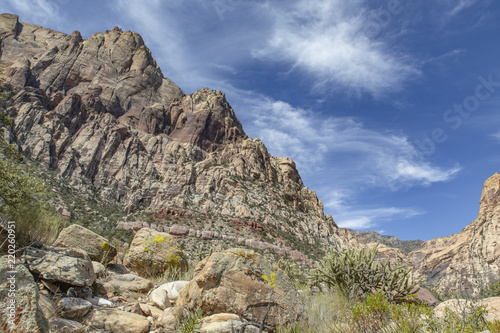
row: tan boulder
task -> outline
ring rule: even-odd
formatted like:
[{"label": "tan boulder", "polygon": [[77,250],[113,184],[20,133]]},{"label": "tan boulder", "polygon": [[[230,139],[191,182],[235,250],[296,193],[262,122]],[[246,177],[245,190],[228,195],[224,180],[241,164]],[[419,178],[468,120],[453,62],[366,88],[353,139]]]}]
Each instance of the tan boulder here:
[{"label": "tan boulder", "polygon": [[490,297],[492,298],[487,298],[482,300],[482,304],[487,307],[486,308],[488,312],[486,318],[488,321],[492,321],[499,320],[500,322],[500,297]]},{"label": "tan boulder", "polygon": [[49,297],[45,295],[40,293],[39,297],[39,301],[38,304],[40,309],[46,318],[50,320],[51,319],[55,317],[57,313],[57,309],[55,304]]},{"label": "tan boulder", "polygon": [[85,319],[85,324],[94,328],[101,329],[112,332],[121,333],[149,333],[150,323],[144,316],[133,313],[123,311],[116,308],[97,308],[90,312],[89,314]]},{"label": "tan boulder", "polygon": [[194,277],[182,291],[176,303],[176,307],[183,307],[194,313],[197,309],[202,310],[204,315],[210,315],[220,313],[238,313],[247,321],[261,322],[269,308],[266,324],[272,326],[282,323],[286,323],[297,319],[303,314],[304,306],[301,298],[293,284],[283,272],[276,267],[272,267],[270,263],[259,254],[251,250],[241,249],[231,249],[221,252],[215,253],[201,261],[197,266],[194,272]]},{"label": "tan boulder", "polygon": [[105,290],[108,297],[112,297],[117,291],[122,292],[133,292],[146,293],[150,291],[154,286],[153,282],[148,279],[142,278],[133,274],[124,274],[122,275],[114,275],[111,280],[102,284]]},{"label": "tan boulder", "polygon": [[100,262],[92,261],[92,265],[97,278],[102,278],[106,276],[106,270],[105,266],[101,263]]},{"label": "tan boulder", "polygon": [[187,262],[184,255],[181,250],[179,244],[171,235],[148,228],[143,228],[137,232],[132,241],[128,252],[124,260],[125,266],[131,268],[139,275],[145,277],[155,276],[163,274],[166,270],[173,269],[181,269],[183,270],[187,268]]},{"label": "tan boulder", "polygon": [[177,313],[175,307],[171,307],[164,310],[161,315],[157,318],[158,322],[157,326],[160,326],[164,328],[169,332],[170,331],[175,332],[180,322],[179,317],[180,317]]},{"label": "tan boulder", "polygon": [[116,256],[117,252],[116,248],[110,244],[108,240],[92,231],[82,226],[75,224],[63,229],[60,233],[54,245],[57,246],[66,247],[74,249],[80,249],[86,251],[92,261],[102,262],[104,261],[109,262]]},{"label": "tan boulder", "polygon": [[203,318],[200,328],[199,327],[198,332],[203,333],[229,333],[238,332],[242,331],[242,328],[245,327],[244,332],[251,333],[258,333],[260,329],[255,326],[250,325],[241,320],[236,314],[220,313],[221,314],[216,314]]}]

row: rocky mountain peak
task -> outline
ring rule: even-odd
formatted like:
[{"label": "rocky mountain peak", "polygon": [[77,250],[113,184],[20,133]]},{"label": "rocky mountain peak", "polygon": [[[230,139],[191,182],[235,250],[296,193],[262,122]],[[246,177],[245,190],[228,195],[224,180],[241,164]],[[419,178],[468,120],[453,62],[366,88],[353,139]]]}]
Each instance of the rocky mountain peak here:
[{"label": "rocky mountain peak", "polygon": [[84,41],[78,31],[68,35],[28,23],[21,23],[16,15],[2,14],[0,18],[0,26],[2,65],[6,67],[8,82],[18,89],[29,86],[41,89],[49,98],[58,93],[86,96],[94,102],[103,106],[104,111],[118,117],[130,111],[139,112],[144,107],[159,103],[168,107],[173,100],[182,98],[184,94],[173,82],[164,77],[140,35],[134,32],[121,30],[117,28],[104,33],[96,33]]},{"label": "rocky mountain peak", "polygon": [[227,223],[234,220],[245,220],[245,225],[261,224],[272,237],[262,234],[262,239],[270,243],[289,246],[295,249],[320,252],[331,245],[344,246],[356,241],[349,231],[338,229],[331,216],[325,216],[322,203],[313,192],[304,186],[292,159],[271,157],[262,141],[247,137],[235,113],[222,92],[205,88],[187,95],[163,74],[139,34],[117,28],[101,33],[95,33],[86,40],[76,31],[70,35],[22,22],[15,15],[1,14],[0,19],[0,66],[4,67],[5,79],[18,91],[9,112],[13,118],[12,137],[23,152],[46,168],[52,169],[81,193],[96,193],[102,200],[120,204],[129,212],[145,211],[151,212],[185,209],[192,216],[211,216],[210,223],[197,224],[195,217],[188,221],[193,230],[214,231],[233,237],[238,228]]},{"label": "rocky mountain peak", "polygon": [[500,173],[496,173],[489,178],[488,178],[484,184],[483,189],[481,195],[480,204],[480,208],[478,216],[482,216],[492,212],[497,206],[499,202],[500,196]]}]

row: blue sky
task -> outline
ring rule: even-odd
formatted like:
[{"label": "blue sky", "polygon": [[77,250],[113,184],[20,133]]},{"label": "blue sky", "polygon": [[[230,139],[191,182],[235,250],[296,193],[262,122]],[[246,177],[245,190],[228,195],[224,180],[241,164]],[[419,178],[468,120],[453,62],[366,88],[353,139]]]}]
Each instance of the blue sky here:
[{"label": "blue sky", "polygon": [[38,24],[67,33],[77,30],[86,38],[95,32],[103,32],[117,26],[125,30],[137,31],[142,35],[164,73],[187,93],[206,87],[224,91],[249,136],[261,138],[273,155],[293,157],[306,186],[315,190],[325,205],[325,209],[340,226],[364,230],[374,230],[406,239],[429,239],[458,232],[476,218],[483,181],[500,169],[500,61],[500,2],[487,0],[423,0],[419,1],[389,0],[298,0],[278,1],[206,0],[137,1],[133,0],[4,0],[0,6],[1,11],[15,13],[24,21]]}]

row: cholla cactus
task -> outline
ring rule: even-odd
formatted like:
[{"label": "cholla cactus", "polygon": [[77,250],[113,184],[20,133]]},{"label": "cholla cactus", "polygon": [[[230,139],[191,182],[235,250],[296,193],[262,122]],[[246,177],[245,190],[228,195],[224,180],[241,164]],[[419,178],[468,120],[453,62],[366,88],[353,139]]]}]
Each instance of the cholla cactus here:
[{"label": "cholla cactus", "polygon": [[413,280],[413,269],[400,264],[392,265],[389,260],[383,261],[376,259],[378,243],[377,246],[370,249],[351,249],[339,252],[333,251],[327,254],[321,261],[317,269],[313,275],[313,283],[319,286],[323,284],[330,288],[336,287],[343,292],[350,298],[357,297],[369,292],[382,291],[388,300],[396,302],[405,299],[421,280]]}]

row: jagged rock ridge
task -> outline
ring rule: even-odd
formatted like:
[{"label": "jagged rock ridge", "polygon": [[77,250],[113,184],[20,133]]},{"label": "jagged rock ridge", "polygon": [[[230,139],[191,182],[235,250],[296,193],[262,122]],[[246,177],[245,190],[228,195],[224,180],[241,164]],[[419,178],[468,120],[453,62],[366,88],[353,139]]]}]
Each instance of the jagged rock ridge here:
[{"label": "jagged rock ridge", "polygon": [[404,241],[394,236],[384,235],[379,234],[375,231],[361,231],[351,230],[349,231],[360,238],[360,242],[364,243],[367,242],[369,243],[372,242],[383,244],[389,247],[399,249],[406,255],[415,250],[424,242],[420,240],[408,240]]},{"label": "jagged rock ridge", "polygon": [[78,31],[68,35],[28,23],[20,23],[16,15],[2,14],[0,18],[0,66],[5,67],[5,78],[18,92],[10,112],[14,120],[11,136],[25,153],[48,168],[55,169],[74,186],[84,191],[95,188],[104,200],[113,200],[124,205],[130,210],[182,207],[207,213],[253,219],[293,237],[299,242],[314,244],[346,246],[356,241],[349,231],[337,228],[331,216],[325,216],[322,204],[314,192],[304,186],[292,160],[272,157],[260,140],[248,138],[222,92],[204,89],[188,95],[163,75],[140,36],[136,33],[115,28],[104,33],[96,33],[84,41]]},{"label": "jagged rock ridge", "polygon": [[425,242],[416,250],[410,253],[408,258],[423,277],[427,278],[428,283],[434,284],[441,290],[464,292],[476,292],[481,288],[493,281],[500,280],[500,244],[499,240],[500,230],[500,174],[496,173],[485,182],[480,199],[480,208],[478,218],[460,232],[449,236],[433,239]]}]

